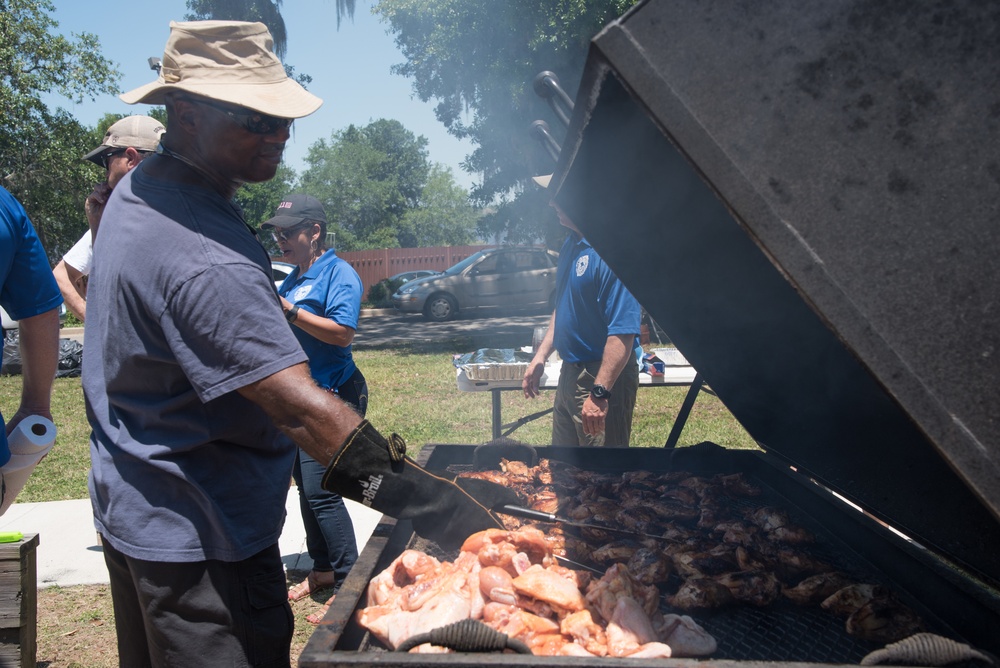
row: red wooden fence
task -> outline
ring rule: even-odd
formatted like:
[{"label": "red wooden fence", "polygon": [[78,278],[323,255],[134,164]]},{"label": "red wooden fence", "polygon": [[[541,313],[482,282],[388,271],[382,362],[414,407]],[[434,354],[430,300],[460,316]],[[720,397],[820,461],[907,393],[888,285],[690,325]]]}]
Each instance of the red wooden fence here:
[{"label": "red wooden fence", "polygon": [[484,244],[464,246],[414,248],[401,248],[343,252],[338,252],[338,256],[348,261],[359,274],[366,293],[371,286],[388,277],[406,271],[424,269],[442,271],[469,256],[489,246]]}]

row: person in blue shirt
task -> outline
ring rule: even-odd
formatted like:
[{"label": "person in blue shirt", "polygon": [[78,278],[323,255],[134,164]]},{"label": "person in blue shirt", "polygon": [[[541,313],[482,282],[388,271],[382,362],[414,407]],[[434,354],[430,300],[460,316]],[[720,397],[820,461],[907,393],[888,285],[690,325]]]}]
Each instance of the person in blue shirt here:
[{"label": "person in blue shirt", "polygon": [[50,406],[52,385],[58,363],[59,329],[58,307],[63,301],[44,250],[23,206],[4,188],[0,187],[0,303],[10,316],[18,322],[23,381],[19,409],[5,422],[0,447],[0,466],[6,465],[11,456],[6,438],[22,420],[32,415],[38,415],[51,420]]},{"label": "person in blue shirt", "polygon": [[[636,300],[593,249],[564,211],[552,202],[561,224],[571,230],[560,251],[557,273],[556,303],[547,331],[522,379],[522,389],[527,398],[537,397],[545,362],[554,350],[559,352],[562,362],[554,405],[552,445],[628,446],[630,438],[632,417],[639,381],[635,354],[641,323],[641,308]],[[534,178],[539,185],[547,188],[551,176]]]},{"label": "person in blue shirt", "polygon": [[[311,375],[319,386],[337,395],[364,416],[369,402],[366,378],[354,363],[351,348],[357,327],[363,288],[357,271],[325,244],[327,221],[322,204],[310,195],[290,194],[279,204],[276,215],[260,226],[271,231],[285,261],[297,265],[279,287],[282,307],[297,339],[307,355]],[[321,589],[333,588],[335,595],[358,556],[352,522],[341,496],[321,487],[325,468],[300,448],[294,464],[293,477],[298,487],[308,552],[314,563],[307,578],[289,591],[289,600],[299,600]],[[322,610],[306,619],[317,624],[326,612]]]}]

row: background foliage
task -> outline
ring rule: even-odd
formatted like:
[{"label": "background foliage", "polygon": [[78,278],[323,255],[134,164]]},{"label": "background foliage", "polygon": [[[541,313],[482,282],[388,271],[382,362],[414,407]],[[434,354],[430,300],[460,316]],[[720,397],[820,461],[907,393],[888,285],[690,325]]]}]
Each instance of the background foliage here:
[{"label": "background foliage", "polygon": [[625,12],[636,0],[510,0],[485,4],[479,0],[380,0],[373,9],[387,21],[406,60],[394,70],[414,80],[413,89],[422,101],[436,101],[435,114],[454,136],[470,139],[476,147],[464,165],[469,172],[481,174],[483,180],[472,192],[476,205],[496,207],[494,212],[479,221],[482,236],[505,234],[514,242],[554,236],[555,216],[546,209],[547,198],[539,196],[529,177],[552,172],[555,163],[528,131],[532,121],[545,119],[560,142],[565,131],[546,103],[533,92],[532,81],[540,71],[553,71],[571,98],[575,96],[591,38],[605,25]]},{"label": "background foliage", "polygon": [[50,257],[58,256],[72,245],[87,226],[81,203],[98,177],[94,167],[80,161],[81,156],[95,146],[96,131],[85,127],[62,109],[51,110],[40,100],[43,94],[54,91],[76,101],[106,93],[118,93],[117,82],[121,75],[101,54],[98,37],[87,33],[67,37],[54,32],[58,25],[50,16],[54,8],[48,0],[0,0],[0,175],[0,181],[27,209]]}]

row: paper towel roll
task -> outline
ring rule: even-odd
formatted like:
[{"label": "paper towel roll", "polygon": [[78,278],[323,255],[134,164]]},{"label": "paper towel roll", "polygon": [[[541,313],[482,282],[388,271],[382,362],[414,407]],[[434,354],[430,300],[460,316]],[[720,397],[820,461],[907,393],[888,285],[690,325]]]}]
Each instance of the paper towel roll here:
[{"label": "paper towel roll", "polygon": [[20,422],[7,438],[11,456],[10,461],[0,469],[5,487],[2,504],[0,504],[0,515],[3,515],[23,488],[36,465],[52,447],[56,437],[56,426],[49,420],[40,416],[29,416]]},{"label": "paper towel roll", "polygon": [[56,427],[51,421],[41,416],[33,415],[22,420],[8,437],[9,449],[13,455],[32,455],[48,449],[54,442],[56,435]]}]

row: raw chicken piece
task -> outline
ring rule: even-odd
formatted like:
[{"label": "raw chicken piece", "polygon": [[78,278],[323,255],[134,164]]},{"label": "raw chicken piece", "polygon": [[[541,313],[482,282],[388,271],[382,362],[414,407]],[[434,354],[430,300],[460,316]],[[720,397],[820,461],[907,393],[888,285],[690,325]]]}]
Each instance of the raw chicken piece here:
[{"label": "raw chicken piece", "polygon": [[690,657],[709,656],[717,650],[717,642],[714,637],[687,615],[668,614],[664,615],[658,613],[652,620],[658,637],[660,641],[670,646],[673,657]]},{"label": "raw chicken piece", "polygon": [[565,635],[571,636],[576,644],[585,649],[589,655],[605,656],[608,652],[606,631],[593,620],[590,611],[585,609],[566,616],[560,621],[560,631]]},{"label": "raw chicken piece", "polygon": [[609,655],[619,657],[632,655],[638,651],[641,646],[658,640],[657,635],[649,618],[645,612],[633,598],[622,597],[618,599],[606,629],[608,650]]},{"label": "raw chicken piece", "polygon": [[418,576],[436,571],[441,565],[437,559],[422,552],[414,550],[405,550],[384,570],[377,576],[370,581],[367,592],[368,596],[368,605],[383,605],[398,597],[402,587],[415,582]]},{"label": "raw chicken piece", "polygon": [[584,598],[574,581],[556,572],[537,564],[532,566],[517,577],[513,579],[512,584],[516,592],[528,597],[550,604],[561,610],[573,612],[584,609]]},{"label": "raw chicken piece", "polygon": [[643,584],[637,581],[630,573],[624,564],[614,564],[599,580],[591,582],[587,589],[586,599],[605,620],[610,620],[617,604],[619,598],[631,598],[638,602],[647,615],[651,615],[659,608],[659,591],[656,586]]},{"label": "raw chicken piece", "polygon": [[403,609],[392,604],[365,607],[358,615],[358,622],[389,648],[394,649],[403,641],[415,635],[471,617],[471,580],[478,589],[478,579],[466,572],[453,567],[441,569],[440,574],[430,577],[434,587],[423,587],[419,596],[409,597],[404,592],[401,598],[410,598],[409,605],[419,604],[418,608]]}]

